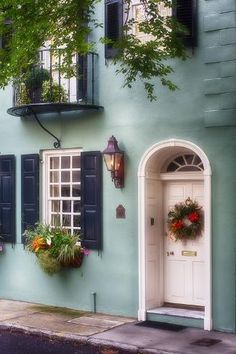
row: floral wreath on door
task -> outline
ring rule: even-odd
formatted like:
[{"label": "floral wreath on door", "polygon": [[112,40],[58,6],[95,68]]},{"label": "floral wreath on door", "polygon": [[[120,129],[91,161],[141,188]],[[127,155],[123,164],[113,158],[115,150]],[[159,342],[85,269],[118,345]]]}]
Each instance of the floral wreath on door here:
[{"label": "floral wreath on door", "polygon": [[181,240],[185,242],[188,240],[194,240],[202,235],[203,225],[203,211],[201,206],[197,202],[188,198],[183,202],[178,203],[168,212],[168,220],[169,236],[175,241]]}]

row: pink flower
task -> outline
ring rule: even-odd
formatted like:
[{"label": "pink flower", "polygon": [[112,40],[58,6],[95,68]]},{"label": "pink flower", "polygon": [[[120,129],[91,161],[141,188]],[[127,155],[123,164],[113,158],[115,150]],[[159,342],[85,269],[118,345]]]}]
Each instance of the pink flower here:
[{"label": "pink flower", "polygon": [[87,256],[92,252],[90,250],[86,249],[82,249],[81,252],[86,256]]}]

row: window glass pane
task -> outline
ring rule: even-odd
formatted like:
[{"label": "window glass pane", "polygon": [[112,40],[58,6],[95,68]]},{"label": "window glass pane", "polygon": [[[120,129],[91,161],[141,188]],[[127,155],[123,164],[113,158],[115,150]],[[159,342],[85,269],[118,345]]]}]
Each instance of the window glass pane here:
[{"label": "window glass pane", "polygon": [[175,160],[178,164],[183,165],[185,164],[184,160],[182,156],[180,156],[175,159]]},{"label": "window glass pane", "polygon": [[69,200],[63,200],[62,203],[62,211],[65,212],[71,212],[71,201]]},{"label": "window glass pane", "polygon": [[192,164],[193,159],[194,155],[185,155],[185,157],[187,164]]},{"label": "window glass pane", "polygon": [[59,169],[59,157],[50,157],[50,169]]},{"label": "window glass pane", "polygon": [[200,156],[195,155],[194,162],[195,165],[198,165],[201,161],[202,160],[198,157]]},{"label": "window glass pane", "polygon": [[200,167],[203,171],[204,169],[204,167],[202,163],[199,165],[199,169]]},{"label": "window glass pane", "polygon": [[80,171],[72,171],[72,182],[80,182]]},{"label": "window glass pane", "polygon": [[61,182],[70,182],[70,171],[62,171],[61,174]]},{"label": "window glass pane", "polygon": [[55,202],[55,200],[51,202],[52,204],[52,212],[60,212],[60,201],[56,200]]},{"label": "window glass pane", "polygon": [[55,172],[50,172],[50,182],[53,183],[58,183],[59,181],[59,172],[57,171],[53,171]]},{"label": "window glass pane", "polygon": [[73,185],[72,188],[72,197],[79,197],[80,195],[80,184],[75,184],[77,185]]},{"label": "window glass pane", "polygon": [[69,215],[63,214],[62,219],[62,226],[71,226],[71,215]]},{"label": "window glass pane", "polygon": [[167,172],[174,172],[177,168],[178,167],[175,163],[171,162],[168,166],[167,168]]},{"label": "window glass pane", "polygon": [[61,196],[64,197],[70,197],[70,186],[68,185],[62,185],[61,188]]},{"label": "window glass pane", "polygon": [[61,168],[64,169],[69,169],[70,167],[70,156],[62,156],[61,159]]},{"label": "window glass pane", "polygon": [[73,156],[72,159],[72,168],[80,168],[80,156]]},{"label": "window glass pane", "polygon": [[50,188],[50,197],[57,197],[61,196],[59,194],[59,186],[55,185],[51,185]]},{"label": "window glass pane", "polygon": [[80,216],[76,215],[74,215],[73,218],[73,226],[75,227],[79,227],[80,225]]},{"label": "window glass pane", "polygon": [[75,213],[80,212],[80,201],[74,201],[73,204],[73,210]]},{"label": "window glass pane", "polygon": [[60,226],[60,215],[56,214],[57,215],[52,214],[51,217],[51,225],[56,227]]}]

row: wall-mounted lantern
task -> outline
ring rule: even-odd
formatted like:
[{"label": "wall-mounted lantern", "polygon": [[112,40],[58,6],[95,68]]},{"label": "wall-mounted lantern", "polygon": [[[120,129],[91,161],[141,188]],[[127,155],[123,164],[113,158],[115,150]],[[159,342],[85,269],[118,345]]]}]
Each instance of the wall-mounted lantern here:
[{"label": "wall-mounted lantern", "polygon": [[113,135],[108,141],[108,143],[107,148],[103,151],[103,155],[107,170],[111,172],[112,181],[114,181],[115,187],[118,188],[123,188],[124,186],[124,152],[119,149],[117,140]]}]

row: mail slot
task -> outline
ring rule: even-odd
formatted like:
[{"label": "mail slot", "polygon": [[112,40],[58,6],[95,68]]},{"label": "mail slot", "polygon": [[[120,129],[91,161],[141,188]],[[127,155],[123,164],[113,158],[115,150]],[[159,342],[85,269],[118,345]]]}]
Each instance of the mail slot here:
[{"label": "mail slot", "polygon": [[187,256],[192,257],[197,256],[197,252],[195,251],[182,251],[182,256]]}]

